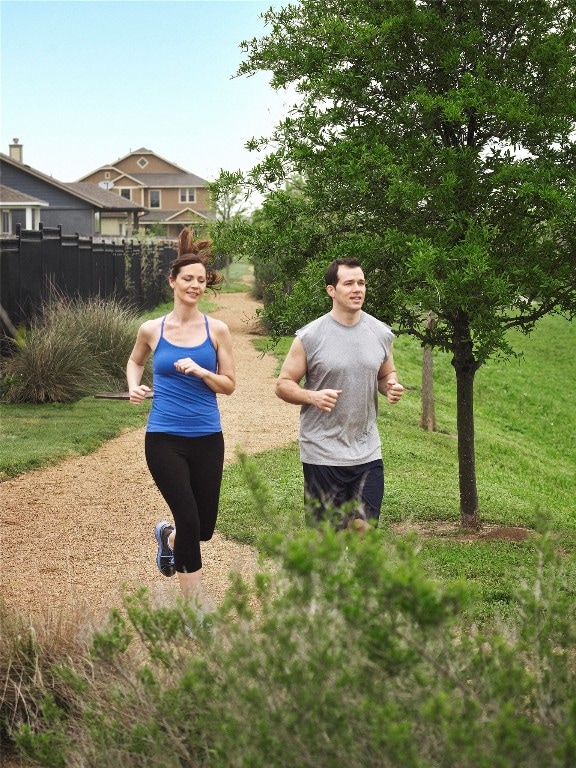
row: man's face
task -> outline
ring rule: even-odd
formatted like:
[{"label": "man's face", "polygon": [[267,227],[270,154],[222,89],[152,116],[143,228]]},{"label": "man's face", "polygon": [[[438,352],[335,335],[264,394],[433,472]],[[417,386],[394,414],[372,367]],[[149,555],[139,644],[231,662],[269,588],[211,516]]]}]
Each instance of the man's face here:
[{"label": "man's face", "polygon": [[338,281],[336,286],[327,286],[327,291],[333,300],[335,306],[346,311],[356,311],[360,310],[364,302],[366,289],[364,274],[360,267],[351,267],[340,265],[338,268]]}]

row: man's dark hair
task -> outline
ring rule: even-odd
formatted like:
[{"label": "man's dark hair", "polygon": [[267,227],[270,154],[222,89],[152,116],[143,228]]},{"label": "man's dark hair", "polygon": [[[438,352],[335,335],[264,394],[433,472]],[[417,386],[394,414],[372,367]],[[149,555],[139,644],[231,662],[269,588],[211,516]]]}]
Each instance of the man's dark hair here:
[{"label": "man's dark hair", "polygon": [[356,258],[340,258],[336,259],[330,263],[325,273],[325,282],[326,286],[331,285],[336,286],[338,282],[338,269],[340,266],[355,267],[361,267],[360,261]]}]

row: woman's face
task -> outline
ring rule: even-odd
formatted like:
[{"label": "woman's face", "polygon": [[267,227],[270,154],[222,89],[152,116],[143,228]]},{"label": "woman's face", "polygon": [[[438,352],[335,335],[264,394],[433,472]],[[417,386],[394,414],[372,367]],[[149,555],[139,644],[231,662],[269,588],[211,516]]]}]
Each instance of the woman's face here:
[{"label": "woman's face", "polygon": [[196,303],[206,290],[207,277],[206,276],[206,268],[201,263],[193,263],[181,267],[175,278],[170,277],[169,281],[174,293],[174,299],[188,303],[192,302]]}]

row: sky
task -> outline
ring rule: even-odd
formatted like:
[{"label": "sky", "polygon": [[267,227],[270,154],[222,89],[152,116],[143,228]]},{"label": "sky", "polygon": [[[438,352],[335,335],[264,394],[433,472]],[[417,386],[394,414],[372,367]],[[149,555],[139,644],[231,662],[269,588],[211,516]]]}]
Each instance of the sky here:
[{"label": "sky", "polygon": [[265,36],[267,30],[260,15],[270,7],[279,8],[286,0],[0,0],[0,151],[7,155],[14,137],[22,144],[24,163],[60,181],[71,182],[142,147],[211,182],[222,169],[247,171],[258,162],[259,156],[244,147],[253,136],[269,136],[274,126],[284,117],[295,100],[293,95],[270,88],[270,73],[260,72],[253,76],[233,77],[242,59],[241,41]]}]

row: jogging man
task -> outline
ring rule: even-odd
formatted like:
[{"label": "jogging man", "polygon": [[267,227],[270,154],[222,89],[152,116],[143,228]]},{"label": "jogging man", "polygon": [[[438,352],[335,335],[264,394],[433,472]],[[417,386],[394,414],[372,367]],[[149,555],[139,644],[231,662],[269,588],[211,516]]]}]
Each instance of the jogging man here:
[{"label": "jogging man", "polygon": [[298,330],[276,383],[276,395],[286,402],[301,406],[299,441],[304,478],[305,498],[311,503],[317,520],[325,519],[328,513],[346,504],[353,511],[343,515],[336,525],[361,530],[378,521],[384,490],[384,478],[380,436],[377,428],[378,392],[392,404],[398,403],[405,389],[398,381],[392,353],[394,335],[388,326],[362,310],[366,292],[364,273],[357,258],[336,259],[328,266],[325,276],[326,290],[332,301],[331,311]]}]

